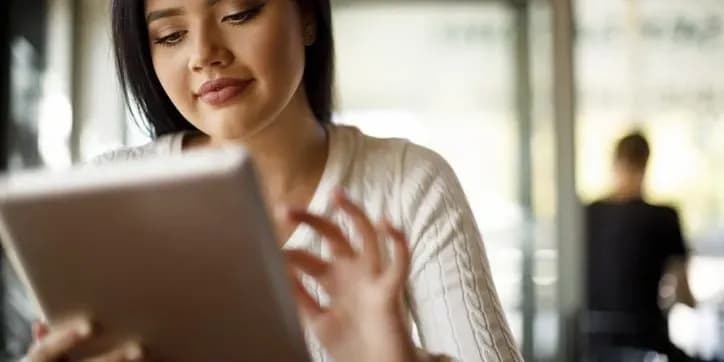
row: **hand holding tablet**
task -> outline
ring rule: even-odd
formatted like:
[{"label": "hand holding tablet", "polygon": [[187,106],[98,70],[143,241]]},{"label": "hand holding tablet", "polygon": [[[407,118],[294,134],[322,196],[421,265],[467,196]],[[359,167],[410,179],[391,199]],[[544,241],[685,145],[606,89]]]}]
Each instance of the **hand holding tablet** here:
[{"label": "hand holding tablet", "polygon": [[[56,328],[81,328],[65,336],[78,346],[70,357],[79,358],[102,355],[132,342],[143,345],[154,361],[307,361],[308,357],[285,267],[257,186],[253,167],[247,155],[238,148],[199,152],[62,172],[34,172],[8,176],[0,182],[0,228],[3,245],[22,279],[32,292],[45,319]],[[83,337],[84,328],[70,322],[85,319],[95,323],[90,337]]]}]

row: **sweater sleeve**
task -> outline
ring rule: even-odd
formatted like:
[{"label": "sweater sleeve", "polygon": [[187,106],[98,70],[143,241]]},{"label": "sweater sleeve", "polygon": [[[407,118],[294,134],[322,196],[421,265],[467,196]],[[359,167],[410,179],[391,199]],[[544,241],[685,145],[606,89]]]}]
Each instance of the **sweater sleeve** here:
[{"label": "sweater sleeve", "polygon": [[400,187],[402,218],[403,226],[409,239],[411,251],[411,272],[407,290],[407,302],[418,330],[421,343],[428,352],[444,354],[458,361],[522,361],[507,323],[495,289],[483,243],[464,193],[452,169],[440,156],[424,148],[409,143],[404,151]]}]

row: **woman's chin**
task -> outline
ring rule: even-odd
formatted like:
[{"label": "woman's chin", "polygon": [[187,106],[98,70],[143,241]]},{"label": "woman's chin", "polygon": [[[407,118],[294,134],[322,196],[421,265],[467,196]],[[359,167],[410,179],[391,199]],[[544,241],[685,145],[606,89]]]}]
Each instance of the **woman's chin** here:
[{"label": "woman's chin", "polygon": [[225,119],[207,120],[206,125],[203,129],[206,134],[216,141],[221,142],[245,141],[257,134],[264,126],[265,122],[255,121],[243,121],[238,118],[232,119]]}]

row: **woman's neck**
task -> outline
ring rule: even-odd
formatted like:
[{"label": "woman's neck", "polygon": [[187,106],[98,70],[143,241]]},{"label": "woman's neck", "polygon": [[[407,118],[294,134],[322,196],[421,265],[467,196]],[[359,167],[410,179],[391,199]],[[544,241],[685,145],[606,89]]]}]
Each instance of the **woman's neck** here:
[{"label": "woman's neck", "polygon": [[270,207],[275,207],[281,204],[291,204],[297,206],[307,206],[322,176],[328,155],[327,133],[324,127],[317,121],[308,105],[304,92],[296,95],[283,112],[273,121],[250,137],[240,140],[214,140],[206,136],[190,142],[188,147],[212,147],[216,144],[225,144],[234,143],[242,145],[252,156],[260,179],[265,198]]},{"label": "woman's neck", "polygon": [[317,186],[325,167],[328,154],[328,143],[326,130],[317,121],[313,116],[298,118],[284,117],[277,120],[244,144],[252,156],[265,189],[266,196],[272,204],[289,203],[299,206],[305,206]]}]

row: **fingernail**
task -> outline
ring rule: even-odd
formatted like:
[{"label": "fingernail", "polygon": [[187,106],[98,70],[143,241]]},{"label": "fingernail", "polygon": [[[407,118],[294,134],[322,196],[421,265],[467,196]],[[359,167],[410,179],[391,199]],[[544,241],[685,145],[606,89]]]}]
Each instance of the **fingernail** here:
[{"label": "fingernail", "polygon": [[383,223],[385,227],[386,228],[390,230],[395,230],[395,228],[391,222],[390,222],[388,218],[387,218],[385,219],[384,219]]},{"label": "fingernail", "polygon": [[388,230],[387,223],[383,220],[384,221],[380,221],[377,225],[377,229],[382,232],[386,232]]},{"label": "fingernail", "polygon": [[138,345],[134,344],[127,346],[124,353],[124,355],[125,359],[129,361],[134,361],[139,360],[142,356],[143,353],[141,349]]},{"label": "fingernail", "polygon": [[332,196],[332,204],[335,208],[339,208],[340,207],[346,202],[350,199],[349,198],[346,192],[343,188],[339,187],[333,191]]},{"label": "fingernail", "polygon": [[288,206],[284,205],[279,205],[281,206],[276,206],[273,213],[274,213],[275,218],[279,219],[280,220],[288,220],[289,218],[290,209]]},{"label": "fingernail", "polygon": [[342,187],[340,186],[338,186],[334,188],[333,192],[336,197],[341,198],[347,198],[347,194],[346,190]]},{"label": "fingernail", "polygon": [[84,338],[90,336],[92,329],[91,324],[87,321],[83,321],[78,325],[77,330],[76,330],[79,336]]}]

